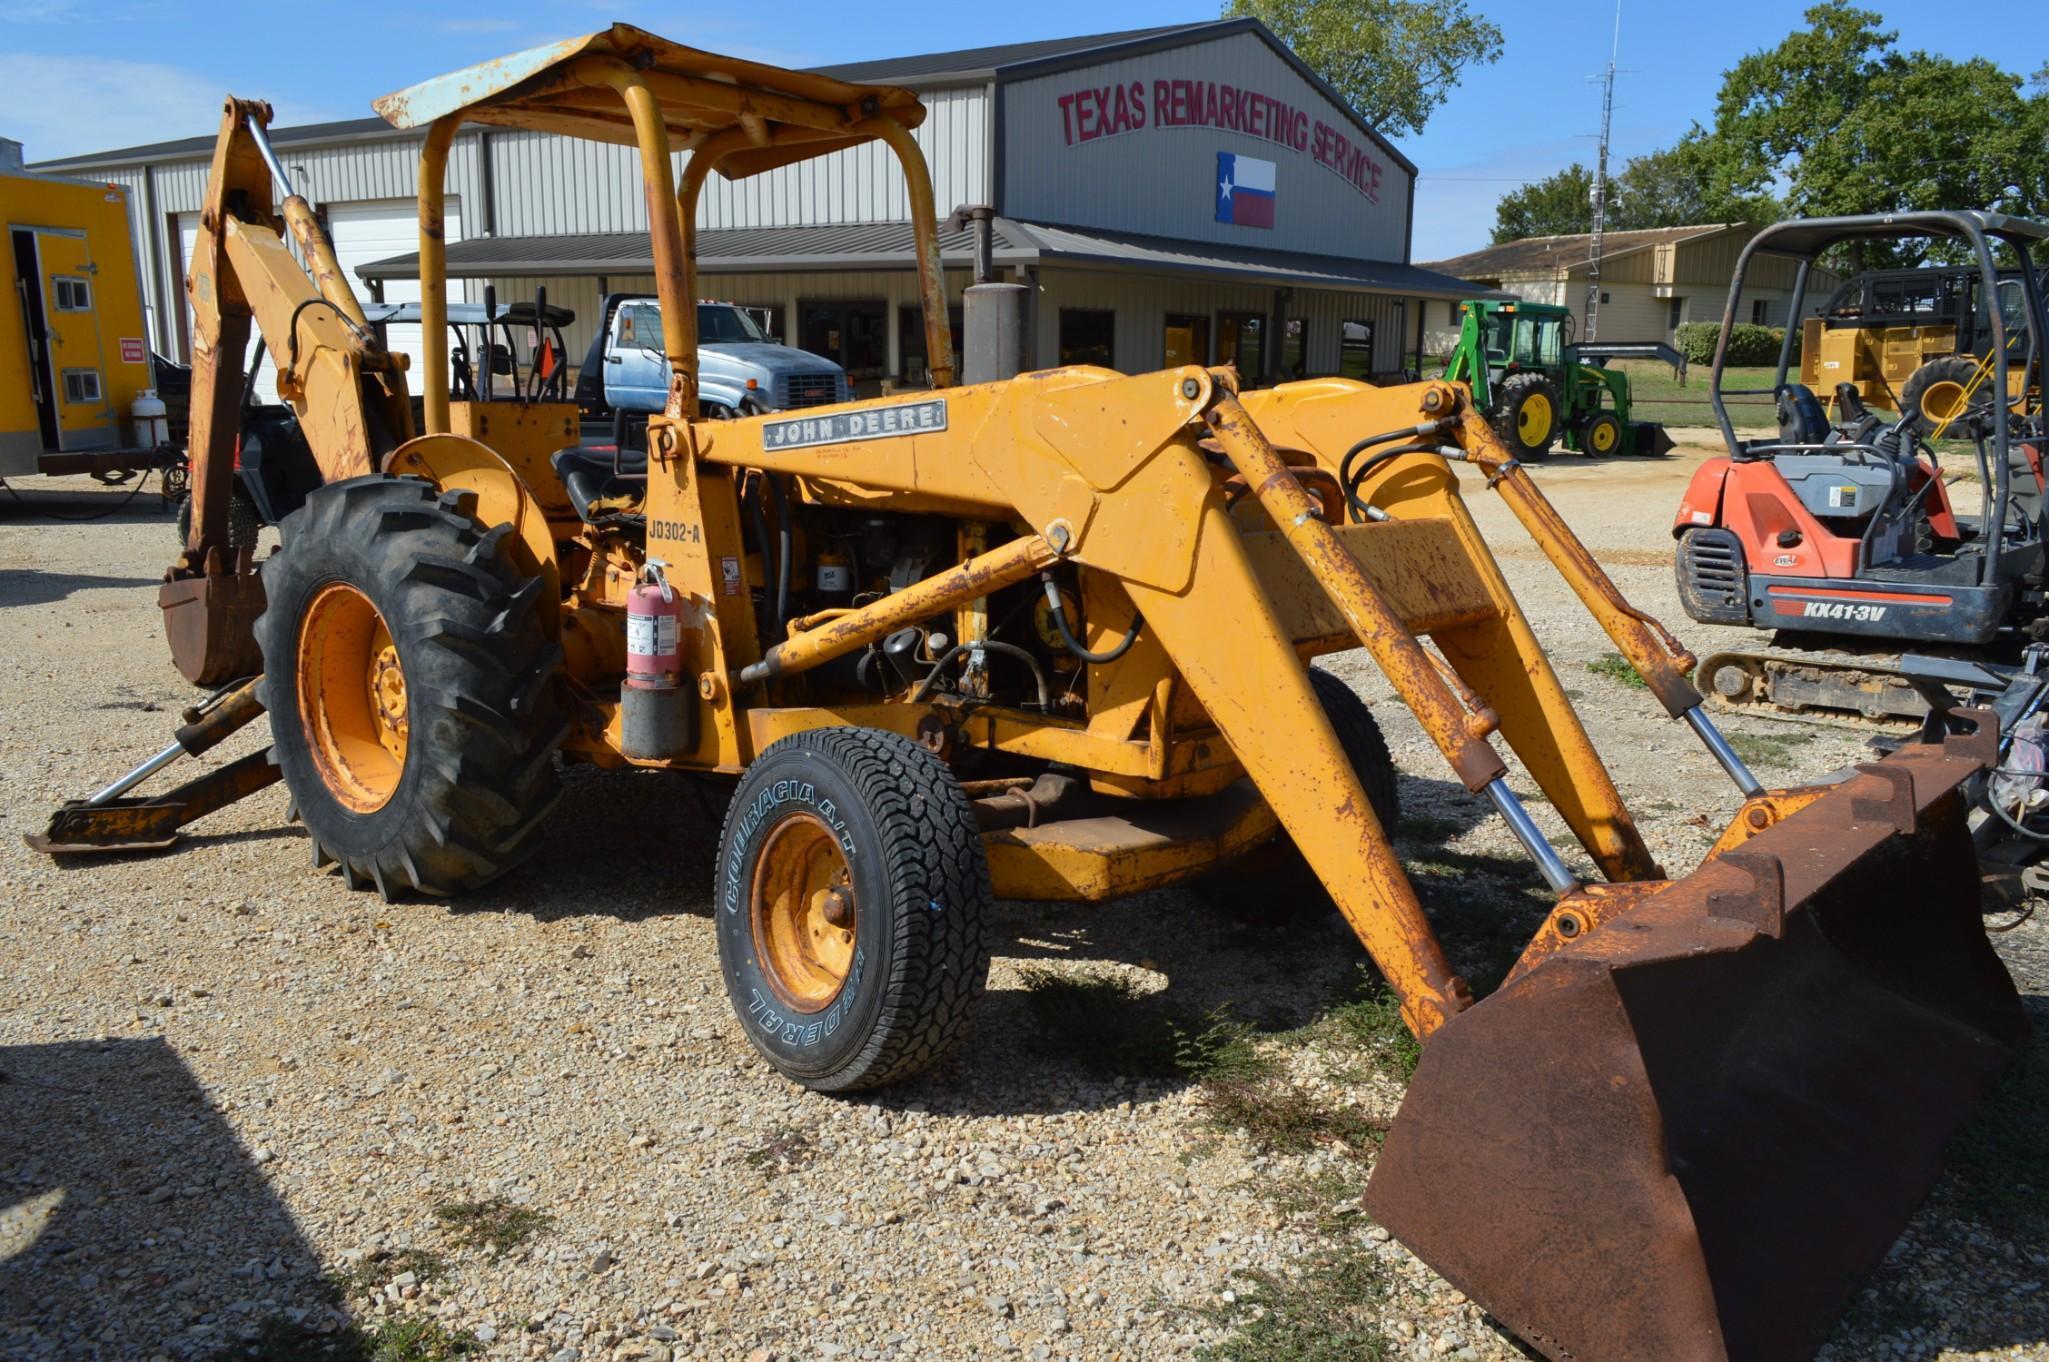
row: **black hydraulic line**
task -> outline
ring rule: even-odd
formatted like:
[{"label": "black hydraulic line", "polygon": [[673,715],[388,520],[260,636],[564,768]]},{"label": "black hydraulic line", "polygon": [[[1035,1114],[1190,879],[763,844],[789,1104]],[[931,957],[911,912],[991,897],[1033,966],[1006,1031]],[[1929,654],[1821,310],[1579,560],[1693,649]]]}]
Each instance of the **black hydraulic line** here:
[{"label": "black hydraulic line", "polygon": [[1143,623],[1143,615],[1135,613],[1125,634],[1109,651],[1100,654],[1089,651],[1073,633],[1067,620],[1058,589],[1050,572],[1042,572],[1041,576],[1053,624],[1064,646],[1078,659],[1093,664],[1104,664],[1116,661],[1125,655],[1132,646]]},{"label": "black hydraulic line", "polygon": [[910,698],[912,704],[921,703],[937,684],[945,669],[956,657],[977,647],[1017,659],[1025,664],[1032,672],[1039,696],[1039,707],[1042,712],[1050,711],[1050,689],[1046,675],[1038,660],[1022,647],[991,639],[975,642],[960,642],[955,644],[936,662]]},{"label": "black hydraulic line", "polygon": [[1359,498],[1358,488],[1376,465],[1401,456],[1417,453],[1434,453],[1446,458],[1464,458],[1463,451],[1454,447],[1422,444],[1407,444],[1373,453],[1354,469],[1350,467],[1351,461],[1361,450],[1361,446],[1354,446],[1346,455],[1341,465],[1340,476],[1348,505],[1356,518],[1363,521],[1372,517],[1371,509]]},{"label": "black hydraulic line", "polygon": [[787,495],[779,480],[770,474],[763,474],[774,500],[777,519],[777,574],[774,607],[777,639],[787,638],[790,611],[793,535],[792,515]]},{"label": "black hydraulic line", "polygon": [[[756,474],[754,484],[745,498],[763,566],[764,580],[768,575],[770,561],[770,542],[764,510],[764,493],[762,485],[766,474]],[[768,601],[773,602],[775,592],[768,590],[765,579],[765,595]],[[772,630],[768,642],[773,643],[779,641],[779,637]]]}]

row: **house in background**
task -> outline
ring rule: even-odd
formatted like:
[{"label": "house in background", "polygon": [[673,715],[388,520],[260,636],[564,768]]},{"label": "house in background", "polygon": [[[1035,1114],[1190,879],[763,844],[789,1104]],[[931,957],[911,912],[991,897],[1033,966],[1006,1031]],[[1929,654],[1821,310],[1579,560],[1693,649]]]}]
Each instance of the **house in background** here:
[{"label": "house in background", "polygon": [[[1600,340],[1673,340],[1678,326],[1690,322],[1720,322],[1739,253],[1760,228],[1747,224],[1704,224],[1604,233],[1600,300],[1596,313]],[[1423,265],[1425,269],[1470,280],[1489,289],[1534,301],[1572,306],[1578,321],[1577,335],[1585,339],[1591,234],[1525,238]],[[1796,265],[1783,258],[1763,256],[1752,264],[1740,321],[1776,327],[1786,326]],[[1435,355],[1447,354],[1457,339],[1459,321],[1456,303],[1426,310],[1426,348]],[[1806,313],[1814,316],[1840,281],[1835,274],[1816,268],[1809,276]]]}]

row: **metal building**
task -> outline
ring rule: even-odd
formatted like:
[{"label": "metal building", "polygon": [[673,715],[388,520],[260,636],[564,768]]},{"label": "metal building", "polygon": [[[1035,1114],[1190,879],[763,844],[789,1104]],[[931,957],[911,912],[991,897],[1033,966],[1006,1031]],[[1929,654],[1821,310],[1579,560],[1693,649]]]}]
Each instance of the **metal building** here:
[{"label": "metal building", "polygon": [[[1182,362],[1235,362],[1248,377],[1393,374],[1413,362],[1428,301],[1465,296],[1469,284],[1410,264],[1415,168],[1256,20],[1237,19],[826,67],[837,78],[913,87],[929,109],[916,135],[931,165],[938,204],[992,206],[995,274],[1036,287],[1030,346],[1039,365],[1087,361],[1136,372]],[[700,287],[765,313],[780,338],[840,361],[864,390],[925,382],[906,193],[885,148],[871,144],[734,183],[712,177],[699,210]],[[644,201],[633,151],[543,135],[473,126],[458,137],[448,165],[448,269],[472,301],[531,297],[538,286],[580,315],[568,341],[580,356],[604,292],[653,288]],[[344,268],[387,302],[417,298],[416,168],[422,139],[372,119],[273,130],[273,140],[300,190],[320,207]],[[128,187],[154,343],[168,355],[189,351],[181,284],[211,152],[210,136],[47,162],[43,167]],[[952,295],[971,282],[972,238],[958,231],[943,238]],[[418,355],[418,336],[395,327],[387,343]]]}]

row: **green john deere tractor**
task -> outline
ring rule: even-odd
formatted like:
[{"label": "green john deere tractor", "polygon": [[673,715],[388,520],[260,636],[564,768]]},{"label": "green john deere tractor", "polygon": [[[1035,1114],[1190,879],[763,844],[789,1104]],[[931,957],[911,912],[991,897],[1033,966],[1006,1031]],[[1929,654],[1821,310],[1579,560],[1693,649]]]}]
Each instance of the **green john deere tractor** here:
[{"label": "green john deere tractor", "polygon": [[1664,342],[1573,342],[1573,311],[1560,305],[1514,300],[1468,300],[1461,304],[1461,333],[1444,372],[1445,379],[1469,384],[1478,409],[1486,413],[1503,439],[1521,458],[1543,458],[1562,436],[1567,448],[1589,455],[1635,454],[1660,456],[1674,446],[1660,423],[1632,421],[1629,376],[1606,365],[1618,358],[1655,358],[1671,364],[1683,382],[1686,364],[1683,354]]}]

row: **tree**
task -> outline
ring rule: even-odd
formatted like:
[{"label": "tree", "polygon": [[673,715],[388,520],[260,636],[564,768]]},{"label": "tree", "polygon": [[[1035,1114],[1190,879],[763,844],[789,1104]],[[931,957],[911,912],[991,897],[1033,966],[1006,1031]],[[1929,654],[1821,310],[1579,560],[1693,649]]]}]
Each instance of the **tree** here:
[{"label": "tree", "polygon": [[1433,112],[1449,97],[1466,66],[1496,62],[1503,51],[1502,32],[1495,24],[1469,13],[1464,0],[1225,0],[1226,17],[1257,17],[1327,82],[1372,126],[1390,138],[1420,132]]},{"label": "tree", "polygon": [[[1783,187],[1786,211],[1802,216],[1984,207],[2022,214],[2043,210],[2043,94],[2023,98],[2020,79],[1982,58],[1959,61],[1925,52],[1897,52],[1894,32],[1878,28],[1879,16],[1839,0],[1825,0],[1806,11],[1805,24],[1772,48],[1746,56],[1724,76],[1713,129],[1700,137],[1695,151],[1712,200],[1725,202]],[[1897,252],[1870,252],[1914,264],[1921,255],[1910,243]]]},{"label": "tree", "polygon": [[1574,234],[1591,231],[1591,207],[1592,171],[1576,161],[1566,168],[1508,193],[1498,201],[1492,239],[1495,244],[1537,236]]}]

